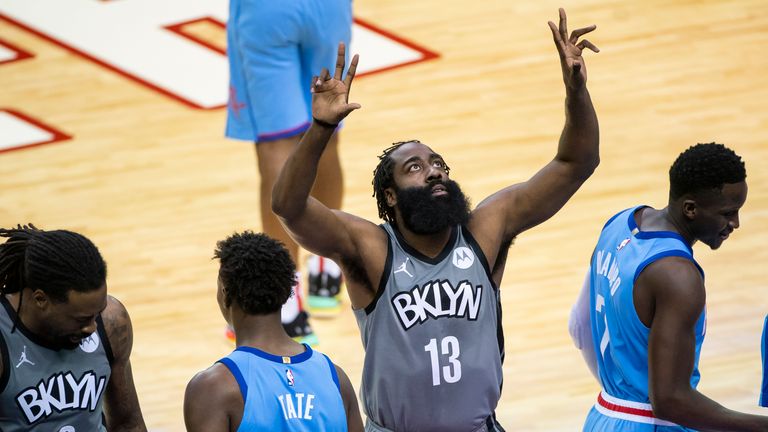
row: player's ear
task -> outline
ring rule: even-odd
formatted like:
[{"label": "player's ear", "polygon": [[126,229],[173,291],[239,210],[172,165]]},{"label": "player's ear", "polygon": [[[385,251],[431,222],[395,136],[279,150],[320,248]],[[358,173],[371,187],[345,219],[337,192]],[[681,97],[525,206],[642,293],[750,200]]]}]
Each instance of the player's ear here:
[{"label": "player's ear", "polygon": [[50,298],[45,292],[40,289],[35,289],[32,293],[32,301],[39,309],[44,310],[50,306],[51,302]]},{"label": "player's ear", "polygon": [[387,204],[390,208],[396,206],[397,202],[396,194],[393,188],[385,188],[384,192]]},{"label": "player's ear", "polygon": [[681,207],[683,215],[689,220],[695,219],[696,213],[697,208],[696,203],[693,199],[685,199]]}]

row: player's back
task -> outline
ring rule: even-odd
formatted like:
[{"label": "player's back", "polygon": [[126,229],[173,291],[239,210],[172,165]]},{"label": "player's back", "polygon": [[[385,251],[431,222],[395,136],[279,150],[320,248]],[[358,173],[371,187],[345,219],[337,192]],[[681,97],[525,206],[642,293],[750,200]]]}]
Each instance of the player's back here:
[{"label": "player's back", "polygon": [[277,431],[300,431],[304,432],[317,431],[342,432],[347,430],[347,419],[340,391],[339,382],[335,367],[327,357],[305,345],[306,352],[290,357],[277,356],[252,347],[241,346],[220,361],[228,368],[238,382],[244,402],[244,410],[242,420],[238,431],[262,430]]}]

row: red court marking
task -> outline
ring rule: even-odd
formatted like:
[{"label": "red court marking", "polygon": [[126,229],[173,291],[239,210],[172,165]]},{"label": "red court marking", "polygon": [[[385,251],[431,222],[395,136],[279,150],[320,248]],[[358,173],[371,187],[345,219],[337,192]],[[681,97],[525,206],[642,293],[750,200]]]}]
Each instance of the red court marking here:
[{"label": "red court marking", "polygon": [[226,51],[220,47],[213,44],[204,39],[200,38],[197,35],[190,33],[184,31],[186,26],[203,22],[207,22],[223,30],[226,30],[226,24],[215,18],[211,17],[203,17],[192,20],[186,21],[171,25],[165,26],[166,29],[205,47],[221,54],[222,55],[226,55]]},{"label": "red court marking", "polygon": [[226,106],[225,104],[218,106],[207,108],[200,106],[154,84],[119,68],[111,65],[78,49],[48,35],[32,28],[7,16],[0,13],[0,19],[4,20],[11,24],[21,28],[64,49],[95,63],[124,77],[148,87],[157,92],[167,96],[189,107],[202,110],[216,109]]},{"label": "red court marking", "polygon": [[354,22],[363,27],[380,34],[385,37],[395,41],[416,51],[422,54],[422,58],[373,70],[360,74],[359,77],[370,75],[399,68],[405,66],[414,64],[434,59],[439,58],[439,54],[408,40],[403,38],[359,18],[354,18]]},{"label": "red court marking", "polygon": [[[354,18],[354,22],[359,25],[420,53],[422,58],[368,71],[357,75],[357,78],[382,72],[434,59],[439,58],[439,54],[406,39],[396,35],[369,22],[358,18]],[[222,29],[226,29],[226,24],[213,17],[208,16],[182,22],[164,27],[177,34],[203,46],[226,56],[226,51],[215,45],[191,33],[184,31],[186,26],[203,22],[208,22]]]},{"label": "red court marking", "polygon": [[0,108],[0,112],[6,112],[13,116],[18,118],[25,122],[45,131],[50,133],[52,137],[45,141],[38,142],[2,149],[0,149],[0,153],[12,151],[34,147],[53,143],[68,140],[73,137],[58,130],[53,127],[46,124],[39,120],[22,113],[16,110],[8,108]]},{"label": "red court marking", "polygon": [[[141,84],[157,92],[167,96],[191,108],[202,110],[212,110],[226,107],[226,103],[206,108],[190,101],[172,92],[103,61],[61,41],[0,13],[0,19],[25,30],[35,35],[116,73]],[[359,77],[370,75],[433,59],[440,57],[437,53],[396,35],[359,18],[354,18],[354,22],[368,29],[408,47],[422,54],[422,58],[377,69],[360,74]],[[211,17],[203,17],[167,26],[164,28],[223,55],[223,50],[189,33],[184,32],[184,27],[189,24],[204,21],[208,21],[218,26],[226,26],[220,21]]]},{"label": "red court marking", "polygon": [[16,57],[10,59],[4,60],[0,60],[0,65],[4,64],[8,64],[14,62],[34,57],[33,54],[14,45],[0,38],[0,45],[1,45],[16,53]]}]

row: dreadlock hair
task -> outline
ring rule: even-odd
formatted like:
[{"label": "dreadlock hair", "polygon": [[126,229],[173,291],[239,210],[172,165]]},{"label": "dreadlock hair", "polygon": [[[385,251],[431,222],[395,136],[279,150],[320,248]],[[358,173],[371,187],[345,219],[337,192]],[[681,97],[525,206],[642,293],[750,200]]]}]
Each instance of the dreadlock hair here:
[{"label": "dreadlock hair", "polygon": [[0,294],[22,293],[23,288],[40,289],[55,302],[63,303],[67,301],[69,291],[88,292],[100,288],[106,280],[106,264],[96,246],[88,239],[82,235],[74,232],[63,230],[46,231],[38,229],[33,225],[29,224],[10,229],[0,228],[0,237],[9,238],[6,242],[0,245]]},{"label": "dreadlock hair", "polygon": [[411,143],[422,143],[418,140],[409,140],[394,143],[383,151],[381,155],[378,156],[379,162],[373,172],[373,178],[372,182],[373,188],[373,195],[376,199],[377,203],[379,217],[384,220],[391,223],[395,223],[395,209],[387,205],[385,189],[394,186],[394,161],[390,155],[404,144]]},{"label": "dreadlock hair", "polygon": [[270,314],[278,311],[291,295],[292,289],[296,282],[295,272],[296,267],[288,251],[282,243],[264,234],[247,231],[241,233],[236,233],[218,242],[213,257],[220,260],[219,276],[224,288],[225,306],[230,307],[234,302],[245,312],[252,315]]},{"label": "dreadlock hair", "polygon": [[700,143],[690,147],[679,155],[669,170],[670,184],[670,199],[676,199],[686,194],[693,193],[704,190],[715,189],[722,190],[723,185],[737,183],[744,181],[746,177],[745,165],[740,156],[722,144],[713,143]]}]

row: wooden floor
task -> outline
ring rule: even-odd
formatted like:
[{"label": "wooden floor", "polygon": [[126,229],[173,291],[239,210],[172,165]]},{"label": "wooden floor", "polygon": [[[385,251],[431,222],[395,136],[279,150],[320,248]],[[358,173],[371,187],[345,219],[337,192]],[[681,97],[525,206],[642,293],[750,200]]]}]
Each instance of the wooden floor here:
[{"label": "wooden floor", "polygon": [[[416,137],[441,152],[453,169],[452,175],[476,202],[503,186],[525,180],[552,157],[563,122],[563,89],[557,57],[546,22],[556,19],[558,5],[568,10],[571,26],[599,25],[591,39],[603,52],[588,55],[589,87],[600,119],[602,163],[596,173],[564,209],[550,221],[521,236],[511,250],[502,291],[507,358],[504,367],[504,391],[497,413],[503,425],[513,431],[578,431],[599,390],[566,333],[568,313],[581,282],[596,236],[608,216],[637,203],[665,205],[668,167],[680,151],[697,142],[722,141],[746,159],[750,192],[741,217],[742,228],[715,253],[698,244],[694,251],[707,272],[709,329],[701,360],[701,391],[731,408],[755,413],[760,383],[760,331],[768,306],[766,233],[768,222],[768,125],[768,1],[748,0],[478,1],[355,0],[355,15],[438,52],[440,58],[358,79],[351,98],[364,106],[350,117],[343,132],[341,152],[345,178],[344,210],[377,220],[370,182],[379,151],[392,142]],[[133,371],[147,425],[154,431],[183,431],[182,394],[188,379],[233,348],[223,337],[224,323],[215,304],[216,265],[211,259],[215,242],[234,231],[259,228],[257,177],[252,145],[223,139],[224,110],[196,110],[132,81],[6,21],[0,20],[0,39],[36,54],[33,58],[0,66],[0,107],[32,113],[74,137],[60,143],[0,153],[0,226],[32,222],[44,228],[64,228],[82,232],[97,242],[109,264],[109,290],[126,304],[134,323]],[[334,319],[313,321],[324,351],[346,369],[357,387],[364,353],[350,309]]]}]

